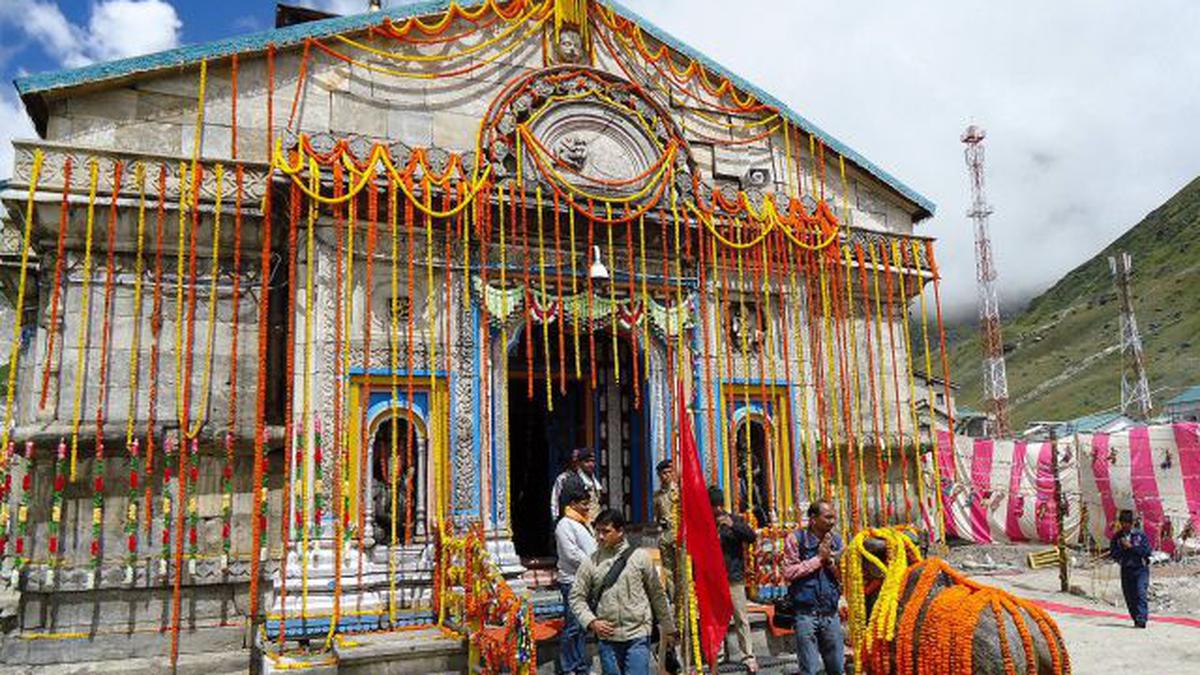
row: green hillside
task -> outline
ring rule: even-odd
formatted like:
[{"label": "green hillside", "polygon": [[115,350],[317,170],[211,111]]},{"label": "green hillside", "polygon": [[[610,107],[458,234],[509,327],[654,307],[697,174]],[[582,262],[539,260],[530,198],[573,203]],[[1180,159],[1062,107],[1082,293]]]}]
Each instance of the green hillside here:
[{"label": "green hillside", "polygon": [[[1156,408],[1187,385],[1200,383],[1200,178],[1196,179],[1098,254],[1066,275],[1047,291],[1032,300],[1024,310],[1004,320],[1003,328],[1013,428],[1020,431],[1030,420],[1068,419],[1090,413],[1115,409],[1120,403],[1119,305],[1107,257],[1123,250],[1132,254],[1134,305],[1143,340],[1152,397]],[[955,332],[962,337],[951,349],[953,378],[961,385],[958,404],[983,410],[979,338],[973,321],[970,327],[958,326]]]}]

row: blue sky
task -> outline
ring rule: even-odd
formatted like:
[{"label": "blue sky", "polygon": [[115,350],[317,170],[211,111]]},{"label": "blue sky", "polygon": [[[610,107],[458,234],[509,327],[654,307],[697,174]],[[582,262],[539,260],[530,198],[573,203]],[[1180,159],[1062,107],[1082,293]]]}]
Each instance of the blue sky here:
[{"label": "blue sky", "polygon": [[[169,2],[182,25],[178,35],[180,44],[204,42],[236,34],[267,29],[274,24],[274,3],[256,0],[228,0],[178,1]],[[5,20],[4,12],[0,12],[0,67],[0,76],[7,90],[13,78],[24,72],[32,73],[60,69],[63,65],[64,52],[51,48],[46,40],[31,34],[14,20]],[[56,3],[44,2],[39,4],[55,6],[68,23],[85,31],[96,6],[104,3],[94,0],[62,0]],[[28,12],[27,0],[0,0],[0,6],[11,5],[18,6],[18,11]]]},{"label": "blue sky", "polygon": [[[969,122],[987,128],[987,180],[1001,302],[1029,297],[1096,253],[1200,173],[1200,50],[1194,47],[1200,24],[1200,3],[1193,0],[1008,0],[907,0],[901,3],[863,0],[621,0],[651,21],[764,89],[939,205],[937,216],[919,225],[916,232],[938,238],[938,256],[945,279],[944,299],[952,312],[974,312],[974,265],[967,176],[959,136]],[[0,179],[11,172],[11,138],[33,135],[10,82],[18,73],[50,70],[271,28],[275,2],[253,0],[0,0]],[[339,13],[365,10],[368,0],[291,0]]]}]

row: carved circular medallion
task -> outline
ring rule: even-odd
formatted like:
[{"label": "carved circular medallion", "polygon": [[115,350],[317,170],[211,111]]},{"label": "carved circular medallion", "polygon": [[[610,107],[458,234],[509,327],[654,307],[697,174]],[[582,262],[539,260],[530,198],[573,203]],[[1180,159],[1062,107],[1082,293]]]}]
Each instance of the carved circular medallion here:
[{"label": "carved circular medallion", "polygon": [[686,193],[691,190],[693,172],[687,146],[668,113],[640,92],[636,85],[599,70],[568,65],[540,70],[510,84],[491,106],[481,123],[480,146],[496,177],[517,176],[518,144],[527,177],[535,174],[597,194],[617,196],[656,192],[658,183],[671,170],[675,180],[666,188]]}]

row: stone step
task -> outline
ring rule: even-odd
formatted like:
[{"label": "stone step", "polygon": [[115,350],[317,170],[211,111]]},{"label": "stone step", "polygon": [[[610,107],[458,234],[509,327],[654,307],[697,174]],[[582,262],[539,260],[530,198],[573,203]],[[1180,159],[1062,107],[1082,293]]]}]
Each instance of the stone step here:
[{"label": "stone step", "polygon": [[[106,664],[111,663],[120,664],[127,660],[145,660],[161,664],[169,657],[170,634],[166,632],[142,631],[143,632],[98,634],[91,637],[60,637],[31,639],[37,634],[7,636],[0,644],[0,663],[15,667],[32,667],[51,666],[67,668],[64,672],[84,672],[68,670],[86,663]],[[206,628],[182,632],[179,641],[181,662],[195,658],[200,663],[215,654],[220,655],[241,654],[241,670],[248,668],[249,652],[243,649],[246,629],[241,626],[226,626]]]},{"label": "stone step", "polygon": [[[167,659],[163,657],[150,658],[123,658],[114,660],[34,666],[5,666],[3,672],[18,675],[156,675],[167,671]],[[181,655],[177,662],[177,675],[230,675],[246,673],[250,667],[250,653],[247,649],[239,651]]]},{"label": "stone step", "polygon": [[404,673],[419,673],[425,675],[442,672],[463,673],[467,668],[467,651],[463,640],[449,635],[437,628],[428,628],[353,636],[348,636],[335,647],[339,674],[373,674],[390,675]]}]

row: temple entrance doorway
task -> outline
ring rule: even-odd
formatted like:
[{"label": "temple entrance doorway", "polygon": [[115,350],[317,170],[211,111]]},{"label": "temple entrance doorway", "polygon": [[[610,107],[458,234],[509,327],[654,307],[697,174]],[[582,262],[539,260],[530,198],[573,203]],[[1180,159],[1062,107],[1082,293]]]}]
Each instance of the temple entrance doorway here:
[{"label": "temple entrance doorway", "polygon": [[[409,543],[413,538],[426,536],[426,492],[425,485],[426,459],[423,440],[419,430],[406,415],[394,412],[378,423],[372,446],[372,513],[376,541],[385,545]],[[392,526],[395,522],[395,540],[392,539]],[[390,466],[395,455],[395,467]]]},{"label": "temple entrance doorway", "polygon": [[769,488],[772,483],[772,454],[770,445],[771,437],[762,417],[750,416],[739,424],[735,432],[734,443],[737,459],[736,498],[733,502],[734,508],[741,513],[751,512],[760,526],[771,524],[771,495]]},{"label": "temple entrance doorway", "polygon": [[[619,337],[614,358],[612,333],[597,331],[594,337],[596,381],[592,387],[592,347],[586,335],[580,335],[580,370],[576,378],[572,335],[566,334],[563,344],[567,350],[560,361],[556,326],[550,326],[550,390],[547,386],[546,353],[541,327],[535,324],[531,346],[524,337],[510,347],[508,369],[508,436],[510,459],[511,520],[514,548],[527,565],[555,557],[554,530],[556,519],[550,500],[554,480],[568,465],[573,448],[591,448],[597,461],[595,474],[603,488],[601,507],[621,508],[632,523],[648,520],[653,458],[647,450],[648,427],[647,398],[641,391],[639,410],[635,405],[632,371],[632,353],[626,333]],[[639,378],[639,386],[644,389],[644,378]]]}]

